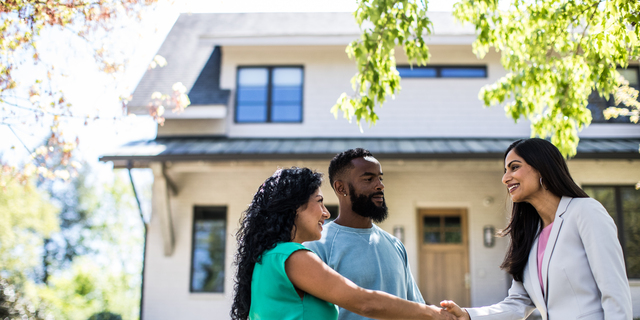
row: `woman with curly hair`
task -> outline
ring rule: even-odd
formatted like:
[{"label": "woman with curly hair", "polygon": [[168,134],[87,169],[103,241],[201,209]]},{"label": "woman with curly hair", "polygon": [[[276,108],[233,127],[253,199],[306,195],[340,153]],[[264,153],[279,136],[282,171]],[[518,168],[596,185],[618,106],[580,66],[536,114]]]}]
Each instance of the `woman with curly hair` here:
[{"label": "woman with curly hair", "polygon": [[320,239],[323,222],[330,216],[323,202],[323,195],[321,191],[322,175],[307,168],[279,169],[260,186],[249,207],[245,212],[237,235],[238,247],[235,262],[237,266],[234,300],[231,310],[231,317],[235,320],[258,319],[285,319],[308,320],[312,319],[335,320],[339,316],[335,304],[360,315],[382,319],[453,319],[452,315],[439,308],[407,301],[383,292],[369,290],[359,287],[330,268],[301,243]]}]

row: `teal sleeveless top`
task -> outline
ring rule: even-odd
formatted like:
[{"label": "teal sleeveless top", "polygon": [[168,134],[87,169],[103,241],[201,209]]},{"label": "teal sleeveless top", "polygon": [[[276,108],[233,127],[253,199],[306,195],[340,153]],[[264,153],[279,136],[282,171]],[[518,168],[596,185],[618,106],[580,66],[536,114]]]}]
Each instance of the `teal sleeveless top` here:
[{"label": "teal sleeveless top", "polygon": [[335,305],[305,293],[302,300],[285,272],[285,262],[290,255],[299,250],[310,250],[301,244],[293,242],[278,243],[274,248],[264,252],[260,263],[256,263],[252,276],[251,291],[251,302],[249,316],[249,320],[337,320],[339,311]]}]

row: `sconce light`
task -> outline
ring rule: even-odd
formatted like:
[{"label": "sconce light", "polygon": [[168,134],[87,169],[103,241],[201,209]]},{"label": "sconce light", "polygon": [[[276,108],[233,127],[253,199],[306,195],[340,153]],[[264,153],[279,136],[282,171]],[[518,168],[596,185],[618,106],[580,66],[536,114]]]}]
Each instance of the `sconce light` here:
[{"label": "sconce light", "polygon": [[397,238],[402,242],[404,243],[404,227],[402,226],[394,226],[393,231],[393,235]]},{"label": "sconce light", "polygon": [[490,248],[494,246],[495,244],[495,230],[494,226],[488,225],[483,227],[483,242],[485,247]]}]

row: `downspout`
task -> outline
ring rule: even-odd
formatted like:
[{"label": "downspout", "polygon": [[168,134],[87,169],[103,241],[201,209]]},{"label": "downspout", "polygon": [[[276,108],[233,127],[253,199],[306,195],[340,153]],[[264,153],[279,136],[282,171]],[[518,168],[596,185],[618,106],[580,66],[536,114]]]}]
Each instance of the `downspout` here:
[{"label": "downspout", "polygon": [[143,213],[141,205],[135,186],[131,171],[133,164],[130,159],[127,163],[127,167],[130,180],[133,191],[138,207],[141,220],[144,227],[144,236],[143,255],[142,259],[141,282],[141,287],[140,292],[141,296],[140,299],[139,316],[139,320],[143,320],[143,311],[144,289],[144,280],[146,260],[146,255],[147,233],[147,225],[144,220]]}]

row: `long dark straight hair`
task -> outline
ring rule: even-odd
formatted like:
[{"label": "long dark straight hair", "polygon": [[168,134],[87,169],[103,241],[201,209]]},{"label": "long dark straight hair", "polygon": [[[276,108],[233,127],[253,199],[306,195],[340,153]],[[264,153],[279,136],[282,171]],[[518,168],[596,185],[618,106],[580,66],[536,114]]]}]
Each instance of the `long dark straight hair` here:
[{"label": "long dark straight hair", "polygon": [[[508,147],[504,155],[505,160],[508,153],[512,151],[522,158],[528,164],[540,173],[544,187],[553,194],[559,197],[565,196],[577,198],[589,196],[573,181],[563,157],[557,148],[549,141],[537,138],[517,140]],[[501,232],[501,236],[510,235],[510,243],[501,268],[507,271],[517,281],[523,281],[523,272],[528,261],[530,251],[535,240],[538,235],[541,219],[535,208],[527,202],[513,203],[510,224]]]},{"label": "long dark straight hair", "polygon": [[234,290],[234,298],[230,313],[232,320],[248,320],[251,302],[251,282],[255,264],[260,262],[263,253],[267,250],[274,248],[278,243],[292,241],[292,235],[296,233],[295,219],[298,209],[306,205],[311,197],[322,184],[322,174],[306,168],[293,167],[289,169],[279,169],[260,186],[248,208],[241,218],[239,230],[236,235],[238,246],[238,250],[235,257],[236,272]]}]

